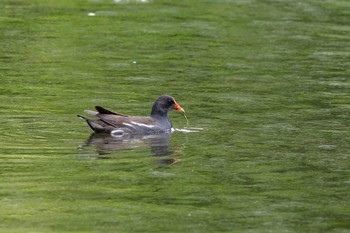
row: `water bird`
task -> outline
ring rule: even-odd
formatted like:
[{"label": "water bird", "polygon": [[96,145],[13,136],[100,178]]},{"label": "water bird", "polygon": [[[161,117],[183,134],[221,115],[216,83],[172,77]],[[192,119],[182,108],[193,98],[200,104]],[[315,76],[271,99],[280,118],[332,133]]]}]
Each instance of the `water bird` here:
[{"label": "water bird", "polygon": [[85,110],[86,113],[97,117],[97,119],[90,119],[86,117],[79,114],[78,117],[86,121],[89,127],[96,133],[109,133],[113,136],[117,136],[144,134],[155,134],[168,132],[170,133],[172,129],[172,124],[168,116],[168,111],[173,110],[173,109],[181,113],[185,113],[184,109],[180,106],[172,96],[166,95],[162,95],[157,98],[154,102],[149,116],[132,116],[126,115],[108,110],[100,106],[95,106],[96,111],[89,110]]}]

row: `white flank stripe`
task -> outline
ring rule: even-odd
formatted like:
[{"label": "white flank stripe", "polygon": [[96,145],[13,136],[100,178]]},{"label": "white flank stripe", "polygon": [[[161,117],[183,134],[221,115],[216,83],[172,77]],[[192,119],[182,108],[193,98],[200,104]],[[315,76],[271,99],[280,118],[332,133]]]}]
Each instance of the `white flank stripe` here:
[{"label": "white flank stripe", "polygon": [[156,125],[149,125],[141,123],[131,121],[130,123],[141,127],[151,128],[155,126]]}]

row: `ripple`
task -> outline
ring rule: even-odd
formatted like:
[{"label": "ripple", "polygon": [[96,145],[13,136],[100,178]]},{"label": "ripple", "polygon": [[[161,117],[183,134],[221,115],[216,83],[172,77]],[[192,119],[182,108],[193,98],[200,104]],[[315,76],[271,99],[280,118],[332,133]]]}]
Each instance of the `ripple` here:
[{"label": "ripple", "polygon": [[204,130],[203,128],[187,128],[179,129],[175,128],[174,130],[178,132],[187,133],[193,133],[200,132]]},{"label": "ripple", "polygon": [[129,3],[133,2],[140,3],[147,3],[150,1],[148,0],[132,0],[134,1],[130,0],[114,0],[114,3],[120,4],[123,3]]}]

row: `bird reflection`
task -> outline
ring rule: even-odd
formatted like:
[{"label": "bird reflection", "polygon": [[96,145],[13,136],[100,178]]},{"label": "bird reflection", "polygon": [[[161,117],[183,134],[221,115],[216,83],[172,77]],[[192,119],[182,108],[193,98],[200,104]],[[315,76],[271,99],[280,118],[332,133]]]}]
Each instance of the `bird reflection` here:
[{"label": "bird reflection", "polygon": [[[176,153],[170,149],[169,146],[171,135],[170,133],[157,134],[151,135],[131,135],[127,137],[115,137],[108,134],[100,134],[92,133],[83,146],[84,147],[89,146],[93,146],[95,147],[100,158],[109,158],[108,155],[109,154],[128,149],[143,147],[150,147],[152,155],[158,157],[168,156]],[[173,158],[163,158],[156,161],[160,165],[167,165],[175,163],[179,161],[179,159]]]}]

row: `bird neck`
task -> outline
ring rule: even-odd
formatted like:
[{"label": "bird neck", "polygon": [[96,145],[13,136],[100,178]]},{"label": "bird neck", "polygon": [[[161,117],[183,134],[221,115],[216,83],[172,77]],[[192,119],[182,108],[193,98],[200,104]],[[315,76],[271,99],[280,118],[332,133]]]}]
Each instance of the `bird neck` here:
[{"label": "bird neck", "polygon": [[157,108],[153,107],[150,115],[153,117],[167,117],[167,111],[163,111]]},{"label": "bird neck", "polygon": [[158,116],[159,117],[167,117],[167,114],[168,110],[163,108],[162,107],[160,102],[158,101],[157,101],[153,104],[152,108],[151,113],[150,115],[154,117]]}]

